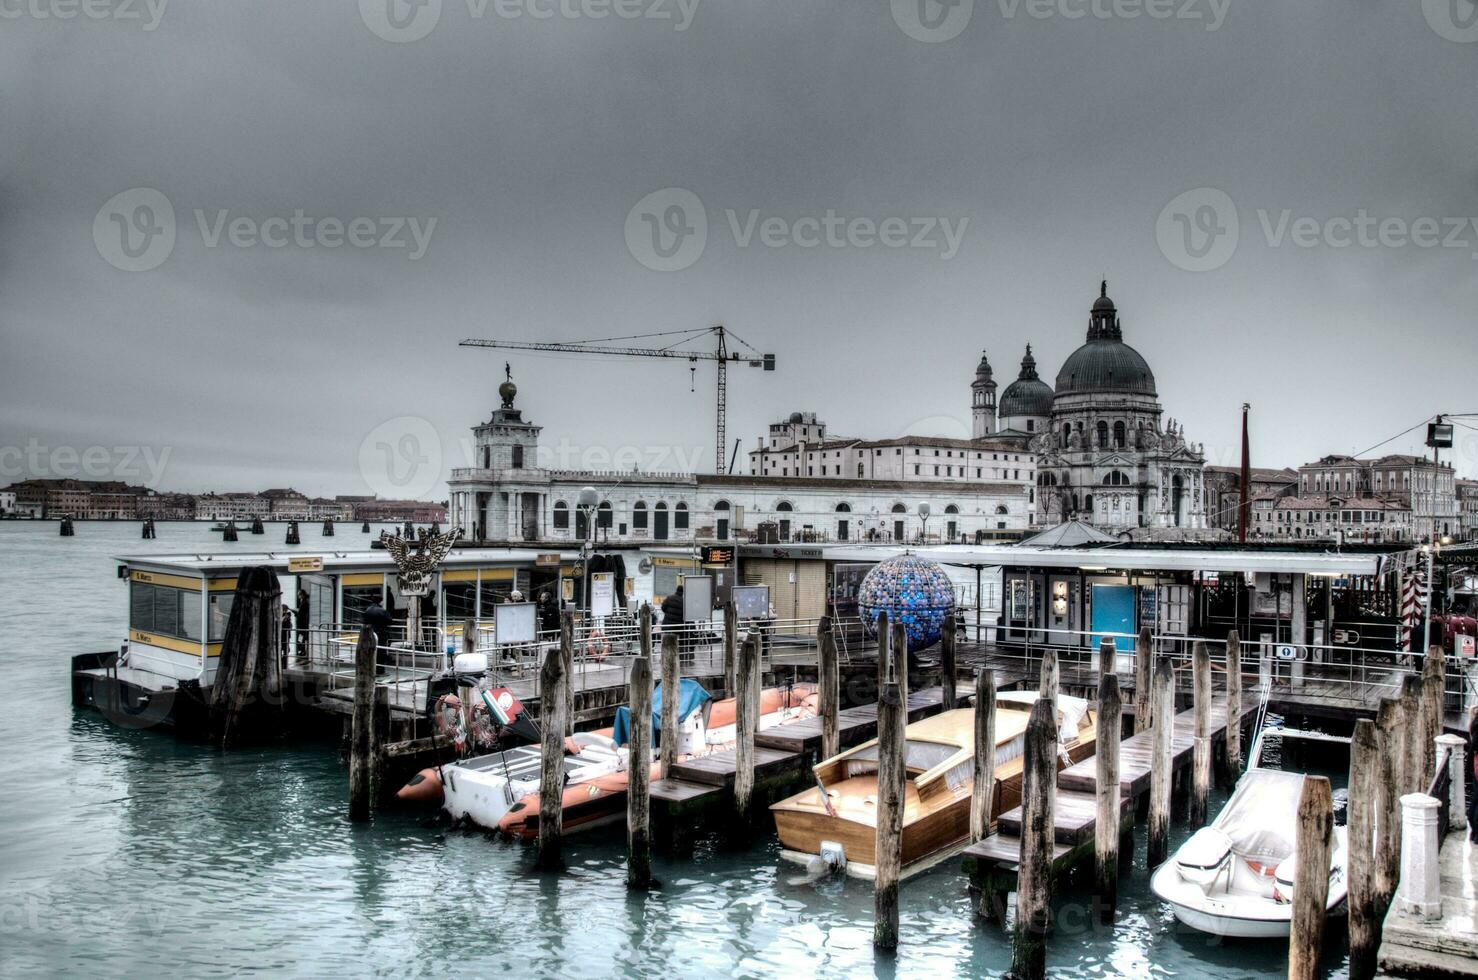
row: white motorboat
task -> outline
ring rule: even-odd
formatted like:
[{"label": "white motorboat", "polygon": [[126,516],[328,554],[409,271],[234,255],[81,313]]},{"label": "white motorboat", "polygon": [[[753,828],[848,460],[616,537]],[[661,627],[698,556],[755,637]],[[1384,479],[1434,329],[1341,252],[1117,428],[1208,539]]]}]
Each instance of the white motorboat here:
[{"label": "white motorboat", "polygon": [[[1156,895],[1171,905],[1178,920],[1197,930],[1224,937],[1255,938],[1288,938],[1291,929],[1292,899],[1297,866],[1295,851],[1298,806],[1305,776],[1299,773],[1252,767],[1244,773],[1230,799],[1211,825],[1199,830],[1156,870],[1150,882]],[[1327,911],[1333,914],[1346,899],[1346,828],[1333,828]]]}]

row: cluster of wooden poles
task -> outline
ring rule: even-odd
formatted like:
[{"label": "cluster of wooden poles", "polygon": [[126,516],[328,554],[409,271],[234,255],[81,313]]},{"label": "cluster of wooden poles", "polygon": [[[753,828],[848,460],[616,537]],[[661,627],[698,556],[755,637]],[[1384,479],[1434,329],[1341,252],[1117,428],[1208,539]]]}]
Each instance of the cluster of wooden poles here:
[{"label": "cluster of wooden poles", "polygon": [[[1433,647],[1420,674],[1406,676],[1399,699],[1384,699],[1375,721],[1360,720],[1354,729],[1349,784],[1349,895],[1350,975],[1355,980],[1373,977],[1380,922],[1394,895],[1400,859],[1400,795],[1426,790],[1436,766],[1435,738],[1442,732],[1443,652]],[[1058,754],[1056,700],[1060,677],[1056,652],[1048,649],[1041,660],[1039,699],[1033,705],[1025,735],[1021,832],[1011,974],[1032,980],[1046,976],[1046,939],[1050,934]],[[878,761],[874,947],[888,952],[899,942],[899,890],[905,793],[908,678],[906,629],[881,615],[878,626]],[[1099,646],[1096,736],[1095,908],[1105,925],[1115,920],[1120,869],[1132,855],[1121,854],[1120,744],[1123,731],[1123,705],[1112,638]],[[1332,790],[1327,777],[1306,778],[1298,809],[1297,864],[1288,975],[1296,980],[1319,977],[1328,891],[1333,819]],[[537,866],[548,871],[563,868],[564,739],[573,714],[574,619],[564,614],[559,645],[548,652],[540,674],[542,757]],[[1171,658],[1156,655],[1147,629],[1138,636],[1133,731],[1151,732],[1152,752],[1147,853],[1151,869],[1168,858],[1174,771],[1175,676]],[[652,888],[651,778],[652,746],[652,609],[640,609],[640,651],[628,678],[631,731],[627,820],[628,885],[634,889]],[[736,699],[736,768],[731,802],[738,827],[751,827],[755,744],[762,680],[760,634],[752,629],[740,643],[730,608],[725,633],[725,684]],[[351,742],[350,819],[368,819],[378,771],[376,736],[389,712],[384,687],[375,685],[375,636],[366,628],[359,637]],[[990,835],[994,793],[996,683],[993,669],[975,672],[974,775],[970,810],[970,837],[976,842]],[[1193,827],[1205,824],[1212,779],[1212,660],[1206,643],[1197,641],[1191,657],[1194,734],[1188,816]],[[838,754],[839,658],[830,619],[819,626],[818,689],[823,759]],[[1232,630],[1226,642],[1226,773],[1234,780],[1242,766],[1241,638]],[[679,652],[676,634],[663,634],[660,652],[662,732],[678,731]],[[947,621],[942,646],[944,705],[956,704],[955,627]],[[663,737],[658,752],[660,778],[666,779],[675,761],[676,738]],[[468,626],[463,641],[473,650],[477,631]]]}]

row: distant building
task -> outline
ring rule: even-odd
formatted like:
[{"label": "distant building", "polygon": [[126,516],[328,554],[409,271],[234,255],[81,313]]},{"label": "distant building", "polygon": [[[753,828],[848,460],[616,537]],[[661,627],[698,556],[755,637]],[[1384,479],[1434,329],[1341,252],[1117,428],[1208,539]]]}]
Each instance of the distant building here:
[{"label": "distant building", "polygon": [[308,501],[308,519],[314,521],[332,520],[337,521],[346,521],[354,518],[354,507],[349,501],[323,498],[314,498]]},{"label": "distant building", "polygon": [[1352,498],[1378,498],[1404,505],[1411,512],[1411,532],[1417,542],[1432,540],[1433,536],[1461,534],[1456,477],[1450,464],[1436,466],[1432,460],[1420,456],[1393,454],[1374,459],[1362,459],[1335,453],[1299,468],[1299,495]]},{"label": "distant building", "polygon": [[240,520],[249,521],[258,519],[265,520],[271,518],[271,504],[269,500],[256,494],[242,493],[228,493],[222,494],[211,493],[197,496],[195,504],[195,520],[232,521]]},{"label": "distant building", "polygon": [[0,516],[7,517],[16,516],[17,510],[16,503],[16,496],[15,492],[8,490],[0,490]]},{"label": "distant building", "polygon": [[271,519],[280,521],[295,520],[303,521],[311,519],[309,498],[305,494],[290,488],[274,488],[261,491],[257,496],[269,502],[269,514]]},{"label": "distant building", "polygon": [[1380,498],[1331,495],[1297,496],[1269,492],[1253,499],[1249,539],[1282,541],[1315,540],[1347,544],[1362,543],[1381,544],[1408,543],[1413,540],[1413,514],[1409,507],[1398,501]]},{"label": "distant building", "polygon": [[196,502],[193,495],[181,493],[155,493],[151,492],[139,497],[137,507],[139,520],[150,519],[158,521],[187,521],[195,519]]},{"label": "distant building", "polygon": [[419,524],[446,523],[448,518],[447,504],[412,500],[392,500],[370,499],[353,505],[352,520],[396,523],[408,521]]},{"label": "distant building", "polygon": [[1461,539],[1471,542],[1478,541],[1478,480],[1458,480],[1456,486],[1459,514],[1459,528]]},{"label": "distant building", "polygon": [[6,489],[15,495],[15,510],[28,515],[49,518],[68,516],[78,519],[101,520],[136,520],[139,497],[152,492],[143,487],[134,486],[118,481],[94,481],[64,478],[23,480]]},{"label": "distant building", "polygon": [[[1241,477],[1240,467],[1226,466],[1206,466],[1205,474],[1209,526],[1237,532]],[[1289,468],[1276,469],[1251,467],[1248,494],[1249,500],[1270,495],[1274,497],[1298,493],[1300,477],[1299,471]]]},{"label": "distant building", "polygon": [[[920,437],[880,441],[827,439],[824,422],[800,412],[774,425],[750,458],[756,472],[746,475],[563,471],[539,468],[536,464],[540,427],[525,420],[514,404],[517,387],[508,381],[499,387],[503,405],[473,431],[477,466],[452,471],[450,518],[476,541],[581,541],[591,532],[601,540],[662,542],[757,540],[770,535],[781,541],[915,541],[926,532],[929,540],[1020,537],[1030,523],[1034,480],[1030,454],[1023,447]],[[587,485],[597,490],[597,502],[588,513],[580,509],[579,493]],[[927,519],[920,515],[919,503],[930,505]]]}]

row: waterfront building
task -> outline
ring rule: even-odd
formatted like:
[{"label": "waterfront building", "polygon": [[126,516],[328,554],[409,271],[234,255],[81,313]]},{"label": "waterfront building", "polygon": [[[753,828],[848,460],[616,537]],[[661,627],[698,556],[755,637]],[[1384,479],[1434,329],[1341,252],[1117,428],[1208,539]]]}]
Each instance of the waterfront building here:
[{"label": "waterfront building", "polygon": [[352,520],[354,516],[354,507],[348,501],[318,497],[308,501],[308,519],[314,521],[330,520],[339,521],[345,521]]},{"label": "waterfront building", "polygon": [[17,511],[17,506],[16,495],[14,491],[6,490],[0,490],[0,516],[8,517],[15,516]]},{"label": "waterfront building", "polygon": [[1410,507],[1397,500],[1365,496],[1317,495],[1306,496],[1268,492],[1252,499],[1249,538],[1257,540],[1316,540],[1347,544],[1392,544],[1413,542],[1414,519]]},{"label": "waterfront building", "polygon": [[1450,464],[1438,465],[1425,457],[1402,454],[1392,454],[1373,459],[1361,459],[1341,454],[1331,454],[1299,468],[1299,495],[1350,498],[1377,498],[1402,505],[1411,513],[1411,531],[1416,541],[1430,541],[1434,536],[1460,535],[1460,519],[1456,477]]},{"label": "waterfront building", "polygon": [[396,500],[369,498],[360,500],[352,505],[352,519],[360,521],[399,523],[408,521],[417,524],[446,524],[448,517],[447,505],[443,502],[432,502],[412,500]]},{"label": "waterfront building", "polygon": [[[1241,472],[1238,466],[1209,466],[1205,468],[1208,526],[1233,532],[1237,532],[1241,487]],[[1268,495],[1277,496],[1290,495],[1299,491],[1300,475],[1297,470],[1285,467],[1280,469],[1264,468],[1249,468],[1248,500]]]},{"label": "waterfront building", "polygon": [[195,520],[204,520],[251,521],[256,519],[267,520],[271,515],[271,503],[267,498],[251,493],[208,493],[196,497]]},{"label": "waterfront building", "polygon": [[1459,515],[1458,522],[1458,530],[1462,539],[1469,542],[1478,541],[1478,480],[1459,480],[1456,484],[1456,491]]},{"label": "waterfront building", "polygon": [[142,520],[171,521],[187,521],[195,519],[196,500],[193,495],[182,493],[158,493],[149,490],[137,498],[137,517]]},{"label": "waterfront building", "polygon": [[260,492],[258,496],[269,503],[269,515],[272,520],[281,521],[289,521],[293,520],[304,521],[311,519],[309,498],[304,494],[291,488],[271,488]]},{"label": "waterfront building", "polygon": [[1020,380],[1028,382],[1019,401],[1002,398],[1002,411],[1011,410],[1012,428],[1046,424],[1046,429],[1029,440],[1037,459],[1037,519],[1047,525],[1078,519],[1102,529],[1144,537],[1205,537],[1207,526],[1203,448],[1189,442],[1175,420],[1164,420],[1154,376],[1144,356],[1124,342],[1121,320],[1104,282],[1090,313],[1086,342],[1069,356],[1058,373],[1051,396],[1050,415],[1044,418],[1045,396],[1034,384],[1035,363],[1028,350]]},{"label": "waterfront building", "polygon": [[[1030,455],[1020,448],[974,441],[912,437],[881,441],[827,440],[824,422],[801,412],[775,424],[750,457],[757,472],[746,475],[552,470],[537,465],[540,427],[524,419],[515,402],[517,386],[505,381],[499,389],[503,405],[473,431],[476,466],[452,471],[450,517],[476,541],[580,541],[592,536],[601,541],[672,542],[747,540],[880,541],[948,540],[1020,537],[1031,522],[1034,472]],[[588,485],[597,491],[597,502],[587,510],[579,505],[580,490]]]}]

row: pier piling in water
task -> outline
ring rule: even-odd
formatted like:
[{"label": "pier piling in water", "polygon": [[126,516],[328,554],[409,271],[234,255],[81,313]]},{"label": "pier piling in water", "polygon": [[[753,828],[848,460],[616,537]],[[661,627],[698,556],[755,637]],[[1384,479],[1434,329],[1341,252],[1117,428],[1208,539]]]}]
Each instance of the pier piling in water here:
[{"label": "pier piling in water", "polygon": [[958,703],[957,694],[957,653],[956,649],[957,627],[955,615],[952,613],[944,618],[941,636],[941,685],[943,710],[953,710]]},{"label": "pier piling in water", "polygon": [[1098,653],[1097,662],[1098,677],[1101,678],[1107,674],[1116,674],[1117,648],[1115,640],[1110,637],[1106,637],[1101,640]]},{"label": "pier piling in water", "polygon": [[996,784],[995,777],[996,743],[995,732],[995,675],[993,670],[983,668],[977,671],[975,684],[973,781],[970,816],[971,840],[978,843],[994,831],[992,817]]},{"label": "pier piling in water", "polygon": [[1242,766],[1242,699],[1240,637],[1236,629],[1229,631],[1226,642],[1225,661],[1227,698],[1227,722],[1225,732],[1226,772],[1229,780],[1234,783],[1240,775]]},{"label": "pier piling in water", "polygon": [[880,699],[889,678],[891,659],[891,642],[892,638],[889,614],[885,611],[880,611],[875,622],[877,638],[877,666],[875,682],[876,697]]},{"label": "pier piling in water", "polygon": [[1375,722],[1362,718],[1356,722],[1352,738],[1348,788],[1347,833],[1347,905],[1350,958],[1349,969],[1351,980],[1369,980],[1375,975],[1377,950],[1379,943],[1379,920],[1376,916],[1375,871],[1375,835],[1378,823],[1378,787],[1381,747]]},{"label": "pier piling in water", "polygon": [[1404,763],[1404,745],[1401,702],[1394,698],[1382,698],[1376,714],[1375,725],[1379,745],[1378,768],[1375,780],[1373,798],[1376,826],[1372,878],[1376,920],[1383,919],[1394,895],[1399,867],[1400,845],[1400,825],[1401,768]]},{"label": "pier piling in water", "polygon": [[141,537],[145,540],[151,540],[156,538],[157,534],[153,519],[147,519],[142,522]]},{"label": "pier piling in water", "polygon": [[1111,924],[1115,916],[1119,867],[1120,822],[1122,810],[1120,791],[1120,745],[1122,729],[1122,704],[1117,674],[1111,672],[1102,676],[1099,681],[1095,755],[1096,766],[1095,877],[1101,922]]},{"label": "pier piling in water", "polygon": [[355,676],[354,697],[351,720],[349,817],[351,821],[361,822],[369,820],[372,802],[374,761],[373,756],[374,701],[377,658],[377,636],[371,628],[365,627],[360,630],[355,653]]},{"label": "pier piling in water", "polygon": [[1152,722],[1152,673],[1155,660],[1151,630],[1144,626],[1139,633],[1135,654],[1135,687],[1133,701],[1135,708],[1134,735],[1150,729]]},{"label": "pier piling in water", "polygon": [[[301,543],[298,525],[297,521],[290,521],[286,530],[285,543],[291,545],[296,545]],[[227,534],[235,534],[231,530]],[[235,540],[234,535],[230,540]]]},{"label": "pier piling in water", "polygon": [[369,521],[363,521],[361,527],[361,533],[370,533],[371,530]]},{"label": "pier piling in water", "polygon": [[734,792],[734,804],[738,824],[736,828],[740,833],[747,833],[751,816],[751,806],[754,783],[754,753],[758,714],[760,664],[759,659],[760,638],[757,631],[751,630],[744,640],[739,653],[736,680],[736,733]]},{"label": "pier piling in water", "polygon": [[875,848],[875,919],[873,943],[876,949],[891,951],[897,949],[899,928],[898,894],[902,855],[901,850],[906,784],[905,733],[906,723],[906,694],[890,671],[886,677],[877,704],[878,731]]},{"label": "pier piling in water", "polygon": [[276,572],[268,566],[253,566],[240,570],[217,662],[215,681],[209,689],[211,715],[222,747],[230,747],[253,730],[274,734],[281,730],[282,708],[281,592]]},{"label": "pier piling in water", "polygon": [[1172,666],[1168,660],[1160,660],[1155,666],[1151,685],[1153,693],[1151,712],[1153,717],[1152,727],[1150,808],[1147,850],[1148,867],[1153,869],[1168,857],[1168,839],[1170,822],[1173,773],[1174,681]]},{"label": "pier piling in water", "polygon": [[[560,870],[563,866],[562,854],[564,770],[564,748],[565,714],[569,677],[564,668],[565,659],[560,648],[548,651],[540,675],[541,711],[541,758],[537,868],[548,871]],[[570,615],[566,613],[561,635],[561,648],[571,644]]]},{"label": "pier piling in water", "polygon": [[1060,670],[1056,650],[1050,648],[1044,651],[1040,668],[1040,686],[1039,693],[1042,698],[1051,700],[1055,709],[1060,683]]},{"label": "pier piling in water", "polygon": [[736,606],[730,601],[724,604],[723,669],[724,673],[725,697],[736,697],[738,682],[737,672],[738,644],[737,632],[738,628]]},{"label": "pier piling in water", "polygon": [[818,710],[821,720],[821,759],[828,759],[838,754],[840,750],[839,725],[840,697],[840,669],[833,624],[830,616],[823,616],[818,626]]},{"label": "pier piling in water", "polygon": [[908,637],[906,625],[900,620],[891,622],[891,636],[890,649],[894,679],[897,683],[904,708],[905,724],[907,720],[908,700],[910,694],[909,673]]},{"label": "pier piling in water", "polygon": [[[662,691],[660,748],[661,778],[668,779],[675,760],[678,737],[678,708],[680,700],[680,671],[677,634],[665,631],[661,639],[661,679]],[[644,604],[643,609],[644,624],[642,629],[643,635],[650,636],[651,628],[651,606]]]},{"label": "pier piling in water", "polygon": [[1333,806],[1330,782],[1326,777],[1305,776],[1298,808],[1296,853],[1297,862],[1292,902],[1293,906],[1289,951],[1289,980],[1316,980],[1321,976],[1320,963],[1329,884]]},{"label": "pier piling in water", "polygon": [[1193,712],[1194,732],[1192,790],[1190,812],[1191,827],[1198,828],[1205,824],[1210,790],[1212,763],[1211,720],[1212,691],[1211,663],[1208,648],[1204,642],[1196,641],[1193,647]]},{"label": "pier piling in water", "polygon": [[1442,645],[1431,645],[1428,650],[1423,665],[1421,680],[1421,736],[1423,744],[1423,763],[1421,783],[1418,791],[1425,792],[1436,775],[1437,758],[1436,739],[1443,734],[1445,670],[1445,654]]},{"label": "pier piling in water", "polygon": [[1041,698],[1034,703],[1026,733],[1022,793],[1022,810],[1016,920],[1012,957],[1012,974],[1022,980],[1042,980],[1046,975],[1046,938],[1050,924],[1051,880],[1055,830],[1054,795],[1049,789],[1057,783],[1056,718],[1052,700]]},{"label": "pier piling in water", "polygon": [[634,890],[651,887],[650,778],[652,748],[651,611],[650,605],[643,605],[640,613],[641,635],[641,651],[630,671],[628,701],[631,719],[631,739],[628,758],[627,841],[628,858],[627,885]]},{"label": "pier piling in water", "polygon": [[250,532],[255,535],[264,534],[264,526],[262,520],[259,518],[255,518],[251,525]]},{"label": "pier piling in water", "polygon": [[1423,686],[1422,679],[1418,674],[1403,675],[1400,698],[1402,718],[1401,722],[1402,760],[1399,772],[1403,795],[1411,793],[1424,793],[1430,784],[1422,779],[1426,750],[1421,699]]},{"label": "pier piling in water", "polygon": [[223,531],[223,542],[236,542],[239,540],[238,533],[238,529],[232,520]]},{"label": "pier piling in water", "polygon": [[322,537],[330,537],[335,535],[335,527],[334,523],[331,519],[327,519],[323,522],[322,533]]}]

